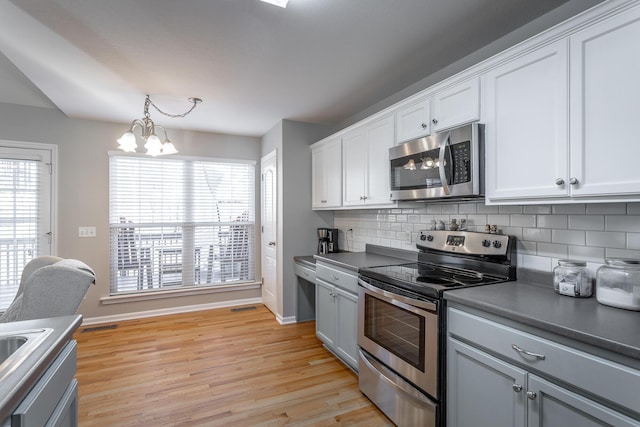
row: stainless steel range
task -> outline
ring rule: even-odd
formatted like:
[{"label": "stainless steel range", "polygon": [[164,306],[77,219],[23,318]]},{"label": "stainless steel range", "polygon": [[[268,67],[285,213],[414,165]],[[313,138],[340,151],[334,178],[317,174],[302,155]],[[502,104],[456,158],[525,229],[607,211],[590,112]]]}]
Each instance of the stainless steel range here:
[{"label": "stainless steel range", "polygon": [[359,364],[359,389],[395,423],[400,426],[444,426],[445,368],[445,347],[446,329],[443,293],[449,290],[515,280],[516,267],[514,261],[515,239],[511,236],[461,231],[434,231],[422,231],[417,247],[420,251],[417,263],[361,269],[359,273],[358,326]]}]

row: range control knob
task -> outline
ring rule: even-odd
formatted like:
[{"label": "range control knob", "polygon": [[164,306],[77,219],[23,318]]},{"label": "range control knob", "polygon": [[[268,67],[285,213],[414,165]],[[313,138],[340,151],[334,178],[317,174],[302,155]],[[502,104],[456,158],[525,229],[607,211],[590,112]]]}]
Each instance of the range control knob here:
[{"label": "range control knob", "polygon": [[425,238],[430,242],[434,240],[434,236],[433,235],[429,235]]},{"label": "range control knob", "polygon": [[421,234],[419,238],[423,241],[426,240],[427,236],[423,234]]},{"label": "range control knob", "polygon": [[482,246],[484,247],[488,247],[492,244],[491,243],[489,240],[485,239],[482,242]]},{"label": "range control knob", "polygon": [[493,247],[496,248],[496,249],[501,247],[502,245],[500,241],[499,240],[495,240],[493,243]]}]

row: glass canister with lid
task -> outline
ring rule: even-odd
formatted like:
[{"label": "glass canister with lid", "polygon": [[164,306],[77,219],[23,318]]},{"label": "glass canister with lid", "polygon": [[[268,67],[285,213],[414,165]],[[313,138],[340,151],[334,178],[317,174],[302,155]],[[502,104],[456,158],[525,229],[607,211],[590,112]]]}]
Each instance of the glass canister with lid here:
[{"label": "glass canister with lid", "polygon": [[591,276],[584,261],[563,259],[558,261],[558,265],[553,269],[554,283],[554,289],[556,293],[574,297],[591,297],[593,292],[592,280]]},{"label": "glass canister with lid", "polygon": [[606,258],[606,264],[597,269],[596,280],[596,298],[599,303],[615,307],[631,310],[640,311],[640,259],[618,258]]}]

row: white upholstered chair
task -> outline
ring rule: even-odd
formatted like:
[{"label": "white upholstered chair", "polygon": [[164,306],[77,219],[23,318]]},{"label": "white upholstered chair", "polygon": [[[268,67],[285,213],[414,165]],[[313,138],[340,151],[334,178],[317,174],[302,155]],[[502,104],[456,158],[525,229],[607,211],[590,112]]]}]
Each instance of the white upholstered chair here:
[{"label": "white upholstered chair", "polygon": [[12,303],[0,318],[0,323],[33,319],[55,317],[75,314],[90,285],[95,283],[95,274],[92,269],[81,261],[50,256],[42,256],[34,259],[27,263],[23,270],[19,287],[16,297]]}]

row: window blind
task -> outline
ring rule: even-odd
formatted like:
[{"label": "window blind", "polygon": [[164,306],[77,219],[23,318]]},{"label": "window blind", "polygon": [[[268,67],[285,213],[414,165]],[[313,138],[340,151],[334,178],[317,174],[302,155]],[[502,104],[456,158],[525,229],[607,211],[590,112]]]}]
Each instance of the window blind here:
[{"label": "window blind", "polygon": [[38,160],[8,159],[2,158],[0,162],[0,311],[4,311],[14,299],[18,289],[23,268],[27,262],[39,254],[40,200],[40,178],[41,170]]},{"label": "window blind", "polygon": [[111,155],[110,160],[110,205],[111,277],[110,281],[111,293],[154,291],[170,287],[203,286],[251,282],[255,281],[255,165],[249,162],[172,158],[155,158]]}]

